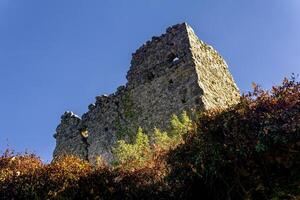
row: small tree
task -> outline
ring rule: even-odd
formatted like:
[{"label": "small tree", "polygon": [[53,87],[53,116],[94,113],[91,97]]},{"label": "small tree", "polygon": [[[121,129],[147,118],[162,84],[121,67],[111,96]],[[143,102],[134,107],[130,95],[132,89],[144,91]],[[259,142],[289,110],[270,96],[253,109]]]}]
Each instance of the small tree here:
[{"label": "small tree", "polygon": [[172,129],[171,132],[171,136],[173,139],[173,140],[177,141],[177,143],[181,141],[182,140],[182,136],[188,133],[192,128],[192,122],[188,115],[186,111],[185,111],[178,117],[177,115],[173,115],[171,119],[171,125]]},{"label": "small tree", "polygon": [[137,132],[136,138],[134,143],[132,144],[127,143],[123,140],[118,140],[116,148],[113,149],[113,153],[115,158],[115,164],[119,165],[121,164],[126,168],[140,167],[144,166],[147,161],[151,159],[151,155],[152,155],[150,147],[148,135],[144,134],[142,128],[139,128]]},{"label": "small tree", "polygon": [[153,146],[158,149],[169,150],[173,143],[173,141],[171,137],[170,138],[167,132],[163,132],[156,128],[154,129],[153,140]]},{"label": "small tree", "polygon": [[114,164],[121,165],[125,168],[130,169],[143,167],[147,164],[149,164],[156,150],[168,150],[175,147],[179,144],[183,142],[183,136],[191,130],[192,126],[192,122],[185,111],[179,117],[173,114],[171,121],[171,126],[172,128],[170,134],[166,132],[161,132],[159,129],[155,128],[152,137],[153,137],[152,150],[151,148],[148,136],[144,134],[142,128],[138,128],[135,140],[133,144],[127,143],[123,140],[119,140],[116,146],[113,150],[115,160]]},{"label": "small tree", "polygon": [[143,133],[143,132],[142,128],[139,128],[137,133],[136,140],[134,146],[135,150],[137,153],[138,154],[137,159],[138,163],[140,163],[142,164],[151,158],[151,151],[149,141],[149,139],[147,135]]}]

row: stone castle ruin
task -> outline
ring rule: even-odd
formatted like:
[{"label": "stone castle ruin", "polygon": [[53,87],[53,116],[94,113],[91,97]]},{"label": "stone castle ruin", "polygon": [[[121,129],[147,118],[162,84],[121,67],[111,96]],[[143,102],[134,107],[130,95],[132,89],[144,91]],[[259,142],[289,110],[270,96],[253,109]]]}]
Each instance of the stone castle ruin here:
[{"label": "stone castle ruin", "polygon": [[167,130],[170,125],[170,119],[172,114],[178,114],[185,110],[197,110],[201,111],[213,108],[225,108],[238,102],[239,98],[239,91],[228,69],[227,65],[221,56],[210,46],[199,40],[190,26],[185,23],[167,28],[166,33],[158,37],[154,37],[149,41],[142,45],[132,56],[130,69],[127,74],[127,84],[118,88],[116,92],[108,96],[97,96],[95,104],[89,105],[88,110],[81,118],[75,115],[71,112],[66,112],[61,118],[61,122],[57,128],[54,136],[56,139],[56,147],[53,153],[54,157],[71,154],[92,162],[99,156],[103,157],[108,162],[112,161],[112,148],[118,139],[124,139],[129,141],[135,134],[140,125],[146,133],[151,131],[156,127],[162,130]]}]

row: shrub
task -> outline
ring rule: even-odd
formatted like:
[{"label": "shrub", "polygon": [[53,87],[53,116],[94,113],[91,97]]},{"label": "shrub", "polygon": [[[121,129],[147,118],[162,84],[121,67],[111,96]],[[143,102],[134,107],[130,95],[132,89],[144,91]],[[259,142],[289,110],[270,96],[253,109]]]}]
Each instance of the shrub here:
[{"label": "shrub", "polygon": [[284,80],[282,85],[273,87],[271,91],[265,91],[254,84],[254,91],[241,97],[240,103],[226,110],[213,110],[201,113],[194,123],[191,122],[186,113],[178,117],[172,116],[172,129],[168,132],[154,131],[151,146],[148,136],[139,128],[134,144],[129,144],[124,141],[119,141],[119,146],[114,150],[118,159],[118,167],[108,166],[99,159],[99,166],[94,168],[88,163],[72,156],[60,158],[49,164],[43,164],[39,158],[32,154],[17,154],[7,151],[0,157],[0,199],[193,199],[197,198],[212,199],[300,199],[300,191],[300,83],[293,78]]},{"label": "shrub", "polygon": [[168,161],[171,171],[168,177],[172,184],[177,187],[176,193],[183,198],[194,198],[198,195],[208,199],[269,199],[273,198],[286,199],[296,199],[300,197],[300,190],[299,186],[300,174],[300,85],[293,76],[290,80],[284,79],[282,85],[273,87],[271,91],[266,91],[254,84],[254,91],[241,97],[240,103],[226,110],[212,110],[201,114],[197,121],[197,134],[192,134],[185,138],[185,143],[171,152],[168,157]]},{"label": "shrub", "polygon": [[169,136],[167,132],[163,132],[156,128],[154,129],[153,138],[153,145],[154,149],[159,150],[168,150],[173,146],[174,140]]},{"label": "shrub", "polygon": [[113,153],[115,158],[115,164],[120,165],[121,165],[125,168],[129,169],[142,167],[143,166],[150,160],[152,155],[151,154],[150,146],[148,137],[145,133],[144,135],[142,128],[139,128],[136,136],[135,141],[133,144],[127,143],[123,140],[119,140],[117,143],[117,146],[113,149]]},{"label": "shrub", "polygon": [[163,153],[160,151],[166,151],[172,148],[176,148],[176,146],[183,142],[183,136],[191,130],[192,126],[192,122],[185,111],[179,116],[173,115],[170,123],[172,127],[169,135],[167,132],[161,132],[159,129],[155,128],[153,134],[151,134],[153,143],[150,145],[149,139],[147,135],[143,133],[142,128],[139,128],[136,135],[135,142],[132,144],[122,140],[117,141],[117,146],[113,149],[113,153],[115,160],[114,164],[122,167],[131,170],[143,167],[153,164],[153,156],[159,156],[154,154]]},{"label": "shrub", "polygon": [[170,132],[171,137],[178,140],[178,142],[180,142],[183,136],[190,131],[193,127],[192,121],[191,120],[188,115],[186,111],[183,111],[179,117],[177,115],[173,115],[171,119],[171,126],[172,128]]}]

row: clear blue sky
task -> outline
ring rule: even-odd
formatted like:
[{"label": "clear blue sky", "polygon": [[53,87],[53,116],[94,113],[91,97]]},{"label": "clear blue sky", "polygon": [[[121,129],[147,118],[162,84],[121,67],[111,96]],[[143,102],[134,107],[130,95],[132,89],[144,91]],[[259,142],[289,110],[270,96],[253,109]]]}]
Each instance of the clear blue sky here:
[{"label": "clear blue sky", "polygon": [[53,0],[49,1],[33,0],[0,0],[0,89],[1,93],[0,104],[0,151],[8,145],[19,152],[28,149],[37,153],[46,161],[51,159],[55,143],[53,135],[64,111],[71,110],[80,115],[87,111],[87,106],[94,101],[95,96],[105,93],[111,93],[120,85],[126,82],[125,76],[130,64],[131,54],[143,43],[154,35],[160,35],[170,25],[185,21],[191,25],[200,38],[214,47],[225,58],[236,81],[241,91],[249,91],[252,80],[267,88],[274,84],[279,83],[284,76],[289,76],[293,72],[300,75],[300,0],[294,0],[177,0],[76,0]]}]

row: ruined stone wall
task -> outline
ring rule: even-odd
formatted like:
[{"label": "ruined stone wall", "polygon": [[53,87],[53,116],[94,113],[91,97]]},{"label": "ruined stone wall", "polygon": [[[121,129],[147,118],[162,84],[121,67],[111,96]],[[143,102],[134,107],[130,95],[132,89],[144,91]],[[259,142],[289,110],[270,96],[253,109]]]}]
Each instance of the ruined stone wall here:
[{"label": "ruined stone wall", "polygon": [[240,97],[239,91],[236,85],[225,61],[211,46],[206,44],[202,41],[198,39],[191,27],[188,27],[188,32],[191,48],[193,60],[196,70],[198,78],[198,82],[199,86],[203,89],[204,93],[202,97],[203,103],[204,101],[205,109],[218,108],[225,108],[229,106],[238,102]]},{"label": "ruined stone wall", "polygon": [[56,139],[56,147],[53,154],[55,158],[59,155],[65,155],[72,154],[77,156],[85,160],[87,159],[88,155],[86,138],[81,134],[82,130],[80,126],[81,122],[81,119],[77,116],[71,112],[65,112],[62,116],[60,125],[57,127],[56,132],[53,137]]},{"label": "ruined stone wall", "polygon": [[164,130],[168,129],[170,125],[169,121],[172,114],[178,114],[184,110],[189,110],[193,109],[202,110],[217,107],[224,108],[231,104],[236,103],[239,95],[238,90],[231,76],[223,59],[210,47],[198,39],[191,28],[187,24],[183,23],[167,29],[166,33],[158,37],[154,37],[135,52],[132,57],[131,66],[127,75],[128,83],[124,86],[119,87],[115,93],[108,96],[97,96],[95,104],[89,105],[89,111],[83,115],[81,119],[71,113],[67,113],[63,115],[62,120],[56,131],[57,146],[54,152],[54,157],[66,154],[74,154],[86,159],[93,163],[98,155],[108,161],[112,160],[112,148],[118,139],[123,139],[130,141],[135,135],[137,129],[140,125],[148,134],[152,131],[154,127]]}]

